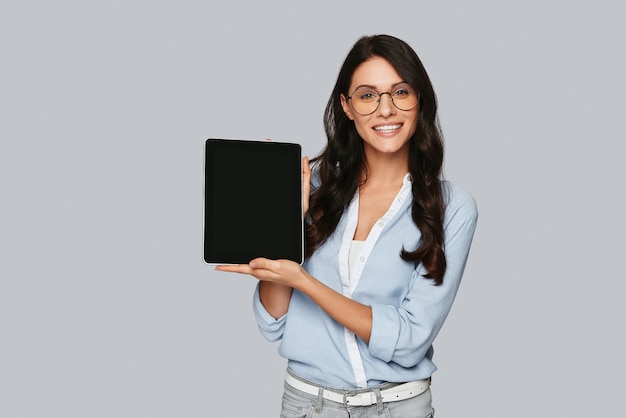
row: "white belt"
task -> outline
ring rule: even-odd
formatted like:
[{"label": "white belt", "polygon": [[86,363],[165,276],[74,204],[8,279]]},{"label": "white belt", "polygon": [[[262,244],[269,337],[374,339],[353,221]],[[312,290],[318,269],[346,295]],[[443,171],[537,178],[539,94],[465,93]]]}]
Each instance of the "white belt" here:
[{"label": "white belt", "polygon": [[[405,400],[419,395],[425,392],[429,387],[430,383],[430,379],[425,379],[405,383],[386,389],[380,391],[382,402],[391,402]],[[364,392],[354,391],[339,392],[323,388],[323,398],[334,402],[343,404],[347,406],[367,406],[375,404],[377,401],[375,391],[368,391]],[[287,371],[285,379],[285,382],[293,388],[314,396],[319,396],[320,386],[309,384],[296,378]]]}]

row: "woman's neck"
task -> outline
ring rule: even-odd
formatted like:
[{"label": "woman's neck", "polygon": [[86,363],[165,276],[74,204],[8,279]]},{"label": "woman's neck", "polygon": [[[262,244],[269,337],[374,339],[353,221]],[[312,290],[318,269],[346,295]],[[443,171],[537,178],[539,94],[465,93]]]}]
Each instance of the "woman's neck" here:
[{"label": "woman's neck", "polygon": [[369,186],[377,185],[378,186],[387,186],[401,184],[405,176],[409,171],[407,156],[393,155],[384,155],[382,156],[366,157],[365,166],[365,170],[362,176],[362,183],[369,183]]}]

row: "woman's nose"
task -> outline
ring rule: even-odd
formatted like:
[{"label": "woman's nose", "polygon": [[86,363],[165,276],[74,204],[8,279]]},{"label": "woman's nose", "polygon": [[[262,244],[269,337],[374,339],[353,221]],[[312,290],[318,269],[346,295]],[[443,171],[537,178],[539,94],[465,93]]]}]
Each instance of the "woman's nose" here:
[{"label": "woman's nose", "polygon": [[[381,93],[379,100],[379,106],[377,110],[380,116],[387,117],[395,113],[395,105],[393,104],[391,95],[388,93]],[[389,96],[386,99],[385,96]]]}]

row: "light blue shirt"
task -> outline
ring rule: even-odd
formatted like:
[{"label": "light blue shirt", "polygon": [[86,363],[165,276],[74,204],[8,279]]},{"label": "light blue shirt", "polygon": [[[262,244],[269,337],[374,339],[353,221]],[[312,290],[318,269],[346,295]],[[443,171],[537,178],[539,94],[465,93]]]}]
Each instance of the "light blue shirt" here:
[{"label": "light blue shirt", "polygon": [[447,267],[442,286],[434,286],[433,280],[422,277],[425,273],[423,265],[404,261],[400,256],[401,249],[413,250],[417,248],[421,234],[411,217],[411,182],[408,174],[401,189],[387,212],[372,228],[352,266],[348,266],[350,248],[358,219],[358,192],[343,215],[334,233],[303,265],[304,269],[326,285],[354,300],[371,307],[373,320],[369,345],[334,320],[305,295],[297,290],[293,291],[287,315],[274,319],[261,304],[257,287],[253,300],[254,312],[261,333],[270,341],[280,340],[279,353],[288,360],[288,367],[301,377],[328,387],[339,389],[353,389],[376,385],[385,382],[403,382],[428,378],[435,370],[432,344],[450,310],[463,274],[476,225],[478,214],[474,199],[468,192],[448,182],[443,183],[447,205],[444,218],[445,250]]}]

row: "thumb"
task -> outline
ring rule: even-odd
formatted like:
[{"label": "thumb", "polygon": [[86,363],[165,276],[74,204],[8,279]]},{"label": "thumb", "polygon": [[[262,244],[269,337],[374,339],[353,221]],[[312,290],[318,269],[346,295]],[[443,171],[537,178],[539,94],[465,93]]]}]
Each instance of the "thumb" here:
[{"label": "thumb", "polygon": [[256,258],[258,259],[254,259],[249,262],[249,267],[253,269],[267,269],[269,260],[262,258]]}]

